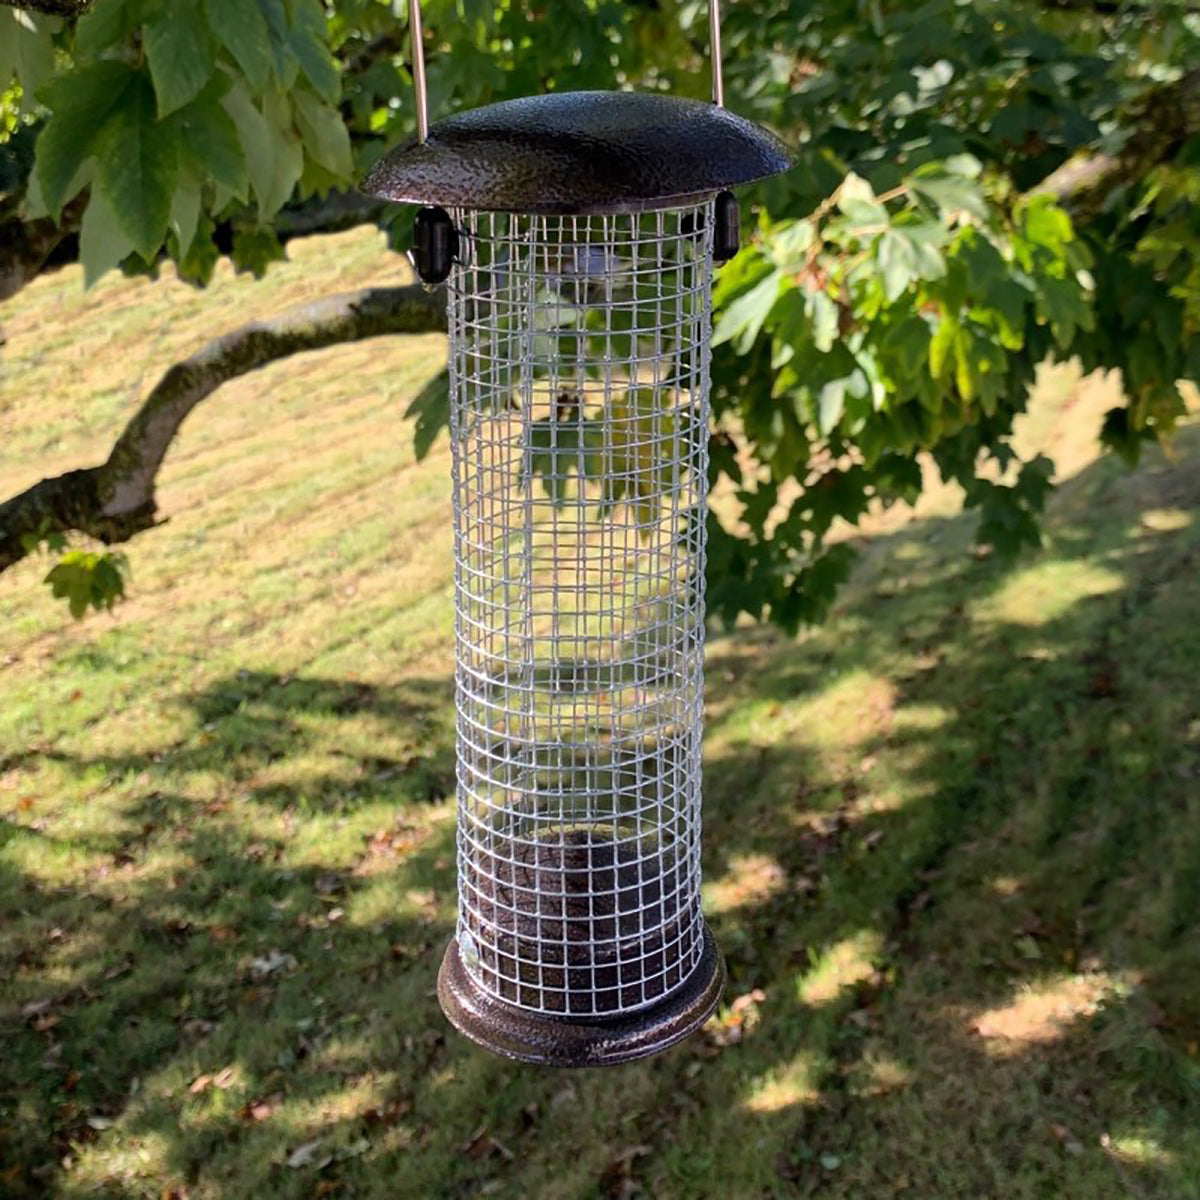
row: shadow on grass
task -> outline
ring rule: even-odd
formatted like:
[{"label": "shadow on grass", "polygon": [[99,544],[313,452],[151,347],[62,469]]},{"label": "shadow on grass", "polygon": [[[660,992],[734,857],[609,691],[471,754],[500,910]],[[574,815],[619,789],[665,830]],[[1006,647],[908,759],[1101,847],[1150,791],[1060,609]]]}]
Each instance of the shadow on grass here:
[{"label": "shadow on grass", "polygon": [[[1200,935],[1200,550],[1191,518],[1155,523],[1153,511],[1197,509],[1200,487],[1194,467],[1161,465],[1130,478],[1103,462],[1067,484],[1055,504],[1053,553],[1013,571],[966,555],[967,521],[923,522],[876,544],[836,622],[795,645],[764,629],[716,643],[709,658],[710,752],[706,767],[706,880],[731,886],[712,923],[729,960],[731,1009],[686,1047],[618,1072],[555,1073],[498,1061],[447,1032],[432,993],[453,913],[452,826],[432,808],[453,792],[450,681],[410,680],[389,689],[347,681],[241,672],[185,699],[208,741],[68,764],[148,781],[123,811],[121,832],[92,846],[110,858],[102,874],[54,891],[5,867],[6,967],[33,1001],[5,1015],[0,1178],[13,1195],[338,1196],[969,1196],[1199,1196]],[[862,735],[827,744],[820,730],[789,726],[789,708],[838,689]],[[282,783],[269,770],[303,751],[316,717],[330,723],[346,770],[322,767]],[[221,770],[239,800],[199,803],[167,782]],[[412,760],[371,749],[373,721],[413,728]],[[1038,607],[1023,610],[1009,591],[1027,568],[1054,562]],[[359,848],[326,865],[319,838],[340,838],[346,822]],[[93,1165],[87,1187],[71,1173],[82,1152]],[[167,1169],[138,1174],[138,1148]],[[1087,568],[1101,583],[1079,588],[1072,571]],[[52,838],[10,821],[12,837]]]}]

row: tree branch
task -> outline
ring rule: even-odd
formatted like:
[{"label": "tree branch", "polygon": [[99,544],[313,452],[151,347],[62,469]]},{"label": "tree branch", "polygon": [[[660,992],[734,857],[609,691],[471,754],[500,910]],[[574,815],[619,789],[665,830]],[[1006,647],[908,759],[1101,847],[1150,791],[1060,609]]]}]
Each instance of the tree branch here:
[{"label": "tree branch", "polygon": [[15,212],[16,204],[0,203],[0,303],[14,295],[39,274],[51,255],[64,240],[79,229],[89,196],[86,191],[66,205],[58,222],[48,218],[25,220],[7,212],[10,208]]},{"label": "tree branch", "polygon": [[119,437],[105,463],[43,480],[0,505],[0,573],[26,556],[25,538],[76,530],[110,544],[125,541],[159,523],[155,495],[156,477],[168,449],[190,411],[227,381],[292,354],[386,334],[435,332],[445,329],[444,298],[417,285],[367,289],[331,297],[289,310],[275,319],[248,324],[213,341],[164,373]]},{"label": "tree branch", "polygon": [[70,19],[83,15],[91,6],[94,0],[0,0],[0,4],[16,8],[39,12],[48,15]]},{"label": "tree branch", "polygon": [[363,72],[383,58],[390,58],[402,52],[408,32],[397,29],[389,29],[368,40],[357,39],[342,46],[338,52],[345,75],[352,77]]},{"label": "tree branch", "polygon": [[1078,218],[1086,219],[1100,210],[1108,196],[1117,188],[1138,182],[1154,167],[1171,161],[1189,138],[1200,132],[1200,68],[1194,68],[1175,81],[1149,91],[1129,113],[1134,129],[1120,151],[1075,157],[1062,165],[1032,190],[1031,194],[1048,193],[1056,197]]}]

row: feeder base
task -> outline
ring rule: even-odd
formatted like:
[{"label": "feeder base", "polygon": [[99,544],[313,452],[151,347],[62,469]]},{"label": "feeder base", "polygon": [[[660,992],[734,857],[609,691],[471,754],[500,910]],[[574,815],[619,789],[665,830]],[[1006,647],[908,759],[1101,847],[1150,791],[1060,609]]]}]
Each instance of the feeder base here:
[{"label": "feeder base", "polygon": [[705,925],[702,958],[693,972],[682,984],[653,1006],[618,1017],[572,1017],[531,1012],[498,1000],[482,991],[468,974],[462,962],[456,939],[449,942],[438,976],[438,999],[445,1015],[455,1028],[484,1048],[510,1058],[554,1067],[589,1067],[619,1064],[656,1054],[680,1042],[700,1028],[718,1006],[726,979],[725,965],[710,931]]}]

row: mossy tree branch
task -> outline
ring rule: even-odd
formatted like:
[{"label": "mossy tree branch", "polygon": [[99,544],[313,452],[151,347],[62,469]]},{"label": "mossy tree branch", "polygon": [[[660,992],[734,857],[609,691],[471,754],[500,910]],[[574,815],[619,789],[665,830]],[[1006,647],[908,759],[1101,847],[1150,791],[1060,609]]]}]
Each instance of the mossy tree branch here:
[{"label": "mossy tree branch", "polygon": [[92,5],[95,0],[0,0],[0,4],[29,11],[35,11],[48,15],[71,19],[83,15]]},{"label": "mossy tree branch", "polygon": [[1189,138],[1200,133],[1200,68],[1194,68],[1175,81],[1158,87],[1149,92],[1129,115],[1131,132],[1122,149],[1116,152],[1078,156],[1066,162],[1035,188],[1035,192],[1052,194],[1069,209],[1078,222],[1087,222],[1102,210],[1108,198],[1115,190],[1140,182],[1154,167],[1172,161]]},{"label": "mossy tree branch", "polygon": [[171,367],[160,379],[116,441],[105,463],[43,480],[0,504],[0,573],[27,555],[29,539],[52,533],[81,532],[109,544],[123,542],[160,523],[155,496],[156,477],[169,447],[188,415],[225,382],[293,354],[382,335],[433,332],[446,329],[443,297],[415,286],[363,289],[299,306],[271,320],[251,323],[212,341],[195,354]]}]

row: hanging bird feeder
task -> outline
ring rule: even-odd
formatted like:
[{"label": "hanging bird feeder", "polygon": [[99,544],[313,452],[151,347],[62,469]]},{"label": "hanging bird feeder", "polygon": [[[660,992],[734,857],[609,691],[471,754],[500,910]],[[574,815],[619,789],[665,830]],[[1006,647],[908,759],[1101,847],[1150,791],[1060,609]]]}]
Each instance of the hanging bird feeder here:
[{"label": "hanging bird feeder", "polygon": [[455,561],[459,915],[439,976],[439,999],[451,1023],[481,1045],[510,1057],[552,1065],[603,1065],[655,1053],[691,1034],[720,1001],[725,967],[701,913],[700,859],[705,537],[712,266],[737,252],[738,208],[727,188],[786,170],[791,158],[774,136],[723,109],[716,2],[711,3],[715,103],[628,92],[569,92],[491,104],[427,127],[419,5],[410,0],[419,139],[385,157],[363,184],[374,195],[418,204],[412,261],[426,284],[447,283]]}]

